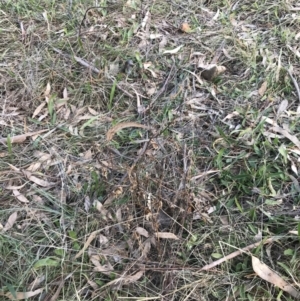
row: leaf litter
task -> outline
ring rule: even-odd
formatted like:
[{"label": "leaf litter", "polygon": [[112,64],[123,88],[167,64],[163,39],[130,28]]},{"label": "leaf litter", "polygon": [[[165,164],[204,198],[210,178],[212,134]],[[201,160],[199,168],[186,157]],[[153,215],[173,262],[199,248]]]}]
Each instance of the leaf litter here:
[{"label": "leaf litter", "polygon": [[[235,188],[229,191],[236,182],[243,184],[241,166],[231,169],[242,156],[250,169],[254,155],[261,156],[260,139],[264,139],[264,147],[277,155],[274,165],[281,159],[290,167],[294,175],[298,173],[299,143],[297,135],[297,109],[290,94],[284,89],[288,86],[297,92],[298,69],[285,67],[287,60],[286,53],[274,47],[272,38],[259,45],[258,35],[264,37],[270,25],[259,14],[269,14],[273,7],[264,11],[263,7],[244,9],[242,2],[229,6],[211,2],[196,9],[194,4],[160,1],[143,8],[138,1],[128,1],[119,8],[107,6],[87,9],[77,35],[72,36],[63,29],[71,27],[59,15],[50,20],[49,9],[45,7],[43,28],[39,23],[35,24],[35,40],[30,40],[29,19],[25,15],[15,39],[18,49],[26,48],[25,52],[15,51],[15,61],[20,62],[20,68],[7,73],[5,97],[11,102],[9,111],[1,99],[3,112],[0,123],[3,133],[0,141],[5,151],[5,165],[10,169],[1,171],[6,209],[22,206],[22,215],[17,214],[25,239],[38,246],[34,233],[49,247],[38,263],[40,271],[52,266],[53,274],[47,273],[46,285],[57,278],[52,300],[68,294],[69,282],[61,274],[61,269],[72,269],[72,281],[79,287],[75,294],[81,298],[92,291],[94,297],[100,292],[102,299],[108,287],[119,290],[121,297],[129,288],[133,296],[141,299],[141,289],[147,298],[168,298],[197,299],[200,295],[209,300],[224,290],[229,274],[220,263],[230,260],[230,256],[206,266],[214,253],[220,255],[218,233],[222,232],[221,239],[236,236],[236,243],[247,241],[248,226],[252,223],[246,219],[248,211],[239,213],[232,204],[233,199],[240,212],[249,206],[255,208],[249,218],[254,219],[258,207],[254,196],[232,198]],[[279,186],[272,174],[265,187],[258,187],[260,197],[267,190],[268,197],[284,199],[282,203],[274,199],[267,201],[280,207],[289,197],[289,187],[297,182],[296,178]],[[19,298],[32,297],[43,292],[39,287],[29,289],[24,276],[15,286],[25,288]],[[218,284],[203,272],[218,266]],[[287,49],[297,58],[297,44],[289,39]],[[39,54],[31,52],[31,43],[47,42],[47,47],[36,48]],[[280,282],[271,282],[295,296],[288,283]],[[225,231],[220,231],[219,215],[228,213],[226,220]],[[61,247],[66,251],[64,259],[51,261],[52,255],[57,256]],[[284,11],[277,21],[286,22],[287,12],[298,7],[290,6]],[[8,237],[17,219],[6,224],[2,221]],[[75,279],[79,264],[87,282]],[[133,62],[129,72],[123,72],[120,67],[128,61]],[[233,174],[241,176],[241,180],[227,181]],[[247,231],[236,231],[236,224],[242,224]],[[263,268],[256,261],[255,268],[258,275]],[[53,31],[57,34],[52,41],[47,33]],[[72,5],[81,12],[83,8],[74,1]],[[246,291],[259,295],[258,287]],[[45,225],[58,235],[54,239]],[[248,252],[260,244],[256,244],[244,250]],[[11,66],[15,66],[9,57],[4,56]],[[32,73],[33,61],[39,67]],[[168,219],[162,218],[161,212],[167,212]],[[237,216],[246,223],[236,223]],[[2,293],[12,299],[12,293]],[[47,131],[46,135],[40,136],[40,131]],[[261,136],[255,136],[261,127]],[[196,285],[205,279],[202,287]],[[271,235],[262,230],[262,235]]]}]

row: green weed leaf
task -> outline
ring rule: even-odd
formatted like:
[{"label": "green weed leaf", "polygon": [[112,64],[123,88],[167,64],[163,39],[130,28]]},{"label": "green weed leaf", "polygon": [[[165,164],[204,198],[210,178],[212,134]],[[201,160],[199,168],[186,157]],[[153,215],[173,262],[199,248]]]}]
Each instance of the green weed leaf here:
[{"label": "green weed leaf", "polygon": [[41,267],[48,266],[59,266],[60,264],[60,262],[58,260],[54,259],[50,258],[52,257],[46,257],[48,258],[41,259],[37,261],[34,265],[34,269],[35,267],[36,269]]}]

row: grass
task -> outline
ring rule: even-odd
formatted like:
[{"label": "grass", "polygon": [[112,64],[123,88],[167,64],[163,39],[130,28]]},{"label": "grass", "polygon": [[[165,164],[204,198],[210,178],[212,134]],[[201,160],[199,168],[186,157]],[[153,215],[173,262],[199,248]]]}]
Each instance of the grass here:
[{"label": "grass", "polygon": [[[296,1],[240,1],[234,4],[229,1],[147,1],[123,1],[113,4],[103,1],[12,1],[7,0],[0,3],[0,71],[1,136],[0,147],[0,295],[3,300],[227,300],[299,300],[293,293],[283,290],[261,276],[251,261],[251,255],[256,256],[299,292],[300,274],[299,240],[300,234],[299,136],[298,59],[298,38],[300,27]],[[203,79],[198,65],[209,64],[216,59],[216,65],[226,67],[226,71],[209,81]],[[261,243],[215,266],[203,269],[209,264],[257,242]],[[128,124],[108,139],[107,132],[121,123]],[[179,30],[185,21],[191,28],[189,33]],[[145,125],[147,129],[132,126],[132,122]],[[180,50],[165,54],[180,46]]]}]

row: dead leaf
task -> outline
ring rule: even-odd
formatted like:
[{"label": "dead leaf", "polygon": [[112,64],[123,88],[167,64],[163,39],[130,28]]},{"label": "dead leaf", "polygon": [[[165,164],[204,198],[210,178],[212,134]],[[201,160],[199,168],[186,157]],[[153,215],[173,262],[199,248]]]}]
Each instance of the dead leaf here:
[{"label": "dead leaf", "polygon": [[98,230],[97,230],[91,233],[84,245],[82,249],[74,256],[74,259],[76,259],[81,256],[84,252],[89,246],[91,243],[96,237],[101,230],[102,232],[102,229]]},{"label": "dead leaf", "polygon": [[265,264],[258,259],[257,257],[253,256],[252,257],[252,265],[253,269],[257,275],[261,278],[278,287],[288,293],[292,296],[298,299],[300,297],[300,293],[293,287],[284,280],[281,277]]},{"label": "dead leaf", "polygon": [[88,107],[88,111],[94,116],[99,115],[99,113],[90,107]]},{"label": "dead leaf", "polygon": [[[28,137],[40,134],[41,133],[48,131],[49,130],[40,130],[42,131],[33,132],[24,134],[11,137],[10,138],[11,143],[21,143],[25,141],[27,137]],[[1,140],[0,138],[0,143],[7,143],[8,138],[2,138]]]},{"label": "dead leaf", "polygon": [[140,271],[135,274],[131,276],[126,276],[126,278],[120,277],[119,279],[115,279],[117,280],[124,281],[124,284],[127,284],[125,285],[136,282],[138,280],[144,275],[144,271],[140,270],[142,271]]},{"label": "dead leaf", "polygon": [[41,166],[41,162],[36,162],[32,164],[27,168],[28,171],[33,172],[37,171]]},{"label": "dead leaf", "polygon": [[262,119],[267,123],[273,126],[271,129],[272,130],[279,133],[288,139],[295,144],[298,148],[300,151],[300,142],[296,136],[292,135],[286,130],[280,127],[279,126],[273,119],[263,116]]},{"label": "dead leaf", "polygon": [[280,104],[277,111],[277,117],[280,117],[283,112],[286,111],[286,110],[288,106],[288,102],[285,98]]},{"label": "dead leaf", "polygon": [[179,239],[175,234],[168,232],[156,232],[155,235],[157,238],[168,239],[170,239],[179,240]]},{"label": "dead leaf", "polygon": [[136,230],[137,233],[147,238],[149,237],[149,235],[148,231],[141,227],[137,227]]},{"label": "dead leaf", "polygon": [[45,106],[46,104],[46,102],[44,102],[40,104],[35,110],[32,116],[32,118],[33,118],[38,115]]},{"label": "dead leaf", "polygon": [[144,274],[144,270],[143,272],[142,270],[131,276],[125,275],[126,276],[121,276],[120,278],[113,280],[101,287],[102,289],[108,286],[114,285],[118,284],[119,286],[118,288],[120,289],[122,285],[127,285],[131,283],[133,283],[140,279]]},{"label": "dead leaf", "polygon": [[10,186],[10,185],[5,187],[5,189],[12,190],[17,190],[23,188],[26,184],[25,182],[25,184],[18,186]]},{"label": "dead leaf", "polygon": [[142,253],[141,258],[146,259],[151,249],[151,240],[152,238],[148,239],[143,243],[143,244],[141,248],[142,249]]},{"label": "dead leaf", "polygon": [[54,294],[51,298],[50,301],[54,301],[58,300],[59,296],[60,293],[64,285],[65,281],[65,279],[61,278],[61,279],[57,288]]},{"label": "dead leaf", "polygon": [[159,53],[162,53],[164,49],[167,44],[168,40],[166,36],[163,36],[162,39],[159,44]]},{"label": "dead leaf", "polygon": [[42,276],[37,276],[37,278],[36,278],[28,285],[28,289],[30,289],[30,291],[34,290],[36,288],[41,285],[42,281],[43,283],[45,279],[45,275],[40,275]]},{"label": "dead leaf", "polygon": [[150,34],[149,38],[152,40],[155,39],[163,37],[163,35],[159,33],[153,33],[155,34]]},{"label": "dead leaf", "polygon": [[13,193],[16,198],[20,201],[24,203],[29,203],[29,200],[22,194],[17,190],[13,190]]},{"label": "dead leaf", "polygon": [[108,241],[109,241],[107,237],[101,234],[100,234],[98,239],[101,247],[108,243]]},{"label": "dead leaf", "polygon": [[5,296],[11,300],[20,300],[27,299],[31,297],[35,296],[43,292],[43,288],[41,288],[34,291],[24,292],[16,292],[14,297],[12,294],[13,293],[7,292],[9,293],[3,294],[1,293],[0,295]]},{"label": "dead leaf", "polygon": [[48,81],[46,88],[46,89],[44,93],[45,97],[49,97],[51,90],[51,86],[49,82]]},{"label": "dead leaf", "polygon": [[46,181],[38,178],[32,175],[31,172],[24,170],[23,169],[23,173],[28,179],[29,180],[40,186],[45,187],[47,187],[55,185],[55,183]]},{"label": "dead leaf", "polygon": [[110,263],[106,264],[108,265],[103,265],[99,264],[99,265],[94,267],[93,271],[100,272],[107,275],[111,275],[111,272],[114,270]]},{"label": "dead leaf", "polygon": [[300,58],[300,53],[294,46],[294,48],[289,45],[286,46],[299,58]]},{"label": "dead leaf", "polygon": [[96,209],[97,211],[101,213],[103,219],[104,218],[106,221],[106,217],[108,213],[108,211],[106,210],[101,202],[97,200],[95,200],[93,204],[93,205]]},{"label": "dead leaf", "polygon": [[68,100],[68,92],[66,86],[63,91],[63,99]]},{"label": "dead leaf", "polygon": [[181,45],[176,48],[171,50],[167,50],[163,51],[163,54],[177,54],[175,53],[179,52],[179,50],[184,46],[182,45]]},{"label": "dead leaf", "polygon": [[259,95],[262,96],[265,94],[267,87],[267,81],[264,81],[258,90]]},{"label": "dead leaf", "polygon": [[12,228],[14,224],[17,219],[17,212],[15,212],[11,214],[8,219],[3,229],[4,232]]},{"label": "dead leaf", "polygon": [[180,28],[182,32],[189,33],[192,31],[188,23],[182,23],[181,26],[181,28]]},{"label": "dead leaf", "polygon": [[151,14],[149,10],[148,10],[145,15],[145,16],[142,21],[141,26],[142,29],[146,28],[144,27],[149,23],[151,16]]},{"label": "dead leaf", "polygon": [[148,126],[144,125],[134,122],[122,122],[124,123],[120,123],[114,126],[108,130],[106,137],[108,141],[111,141],[114,135],[119,131],[125,128],[132,127],[148,129],[151,129]]},{"label": "dead leaf", "polygon": [[88,213],[91,206],[90,197],[89,196],[85,196],[84,203],[84,207],[86,212]]},{"label": "dead leaf", "polygon": [[93,155],[91,148],[85,152],[83,156],[83,158],[87,160],[92,159]]},{"label": "dead leaf", "polygon": [[112,266],[109,262],[109,260],[106,265],[101,265],[100,262],[101,259],[99,255],[93,254],[95,255],[91,255],[90,258],[91,262],[93,263],[95,267],[94,267],[93,271],[102,272],[102,273],[107,275],[111,274],[112,270],[113,272],[114,270]]},{"label": "dead leaf", "polygon": [[218,19],[220,12],[219,8],[216,13],[212,19],[214,21],[216,21]]}]

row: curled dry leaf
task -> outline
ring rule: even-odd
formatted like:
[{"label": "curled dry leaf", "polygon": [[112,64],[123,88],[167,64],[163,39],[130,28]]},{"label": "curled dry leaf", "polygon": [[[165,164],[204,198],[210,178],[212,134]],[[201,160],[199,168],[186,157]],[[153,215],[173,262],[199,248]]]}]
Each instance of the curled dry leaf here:
[{"label": "curled dry leaf", "polygon": [[252,257],[252,265],[253,269],[258,276],[263,279],[269,282],[283,290],[288,293],[292,296],[298,299],[300,298],[300,292],[299,292],[293,287],[284,280],[281,277],[265,264],[258,259],[257,257],[253,256]]},{"label": "curled dry leaf", "polygon": [[151,129],[148,126],[144,125],[134,122],[122,122],[124,123],[120,123],[114,126],[108,130],[106,137],[108,141],[111,141],[114,135],[119,131],[125,128],[133,127],[138,128]]},{"label": "curled dry leaf", "polygon": [[107,275],[108,275],[114,270],[112,266],[108,261],[107,264],[103,265],[100,264],[100,261],[101,259],[99,255],[92,255],[90,258],[91,261],[94,265],[95,266],[93,270],[99,272],[101,272]]},{"label": "curled dry leaf", "polygon": [[3,229],[4,232],[12,228],[17,218],[17,212],[15,212],[11,214],[8,219]]}]

